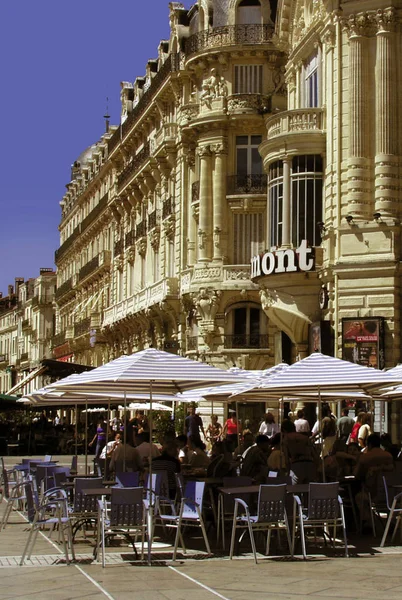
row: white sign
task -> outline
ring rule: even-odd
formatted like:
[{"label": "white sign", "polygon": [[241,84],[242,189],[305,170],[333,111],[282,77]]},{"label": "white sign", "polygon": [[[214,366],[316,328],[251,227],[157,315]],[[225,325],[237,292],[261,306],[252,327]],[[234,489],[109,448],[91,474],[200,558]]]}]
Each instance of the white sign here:
[{"label": "white sign", "polygon": [[314,249],[307,246],[307,241],[303,240],[297,249],[278,250],[274,252],[267,252],[263,254],[255,256],[251,259],[251,279],[258,277],[267,275],[303,271],[310,271],[314,269],[315,265]]}]

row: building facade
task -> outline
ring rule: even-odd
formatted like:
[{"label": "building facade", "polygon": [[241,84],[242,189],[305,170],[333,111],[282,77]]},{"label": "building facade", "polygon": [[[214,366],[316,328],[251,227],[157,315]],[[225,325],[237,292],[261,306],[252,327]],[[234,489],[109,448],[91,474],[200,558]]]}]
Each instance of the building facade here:
[{"label": "building facade", "polygon": [[[151,346],[176,352],[223,367],[265,368],[283,360],[292,362],[317,349],[376,367],[391,367],[401,360],[400,320],[401,116],[401,0],[199,0],[187,11],[180,2],[169,2],[170,39],[160,41],[157,58],[147,62],[145,76],[121,84],[121,122],[78,159],[62,204],[61,245],[56,255],[58,271],[56,356],[95,366],[119,355]],[[393,434],[399,435],[399,409],[392,407]]]}]

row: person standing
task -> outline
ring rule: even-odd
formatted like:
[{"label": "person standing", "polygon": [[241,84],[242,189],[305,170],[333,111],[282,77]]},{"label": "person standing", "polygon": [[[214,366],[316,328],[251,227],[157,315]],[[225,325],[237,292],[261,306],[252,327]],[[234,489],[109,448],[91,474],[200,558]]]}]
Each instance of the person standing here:
[{"label": "person standing", "polygon": [[352,433],[353,427],[355,423],[353,419],[349,415],[349,409],[345,407],[342,411],[342,415],[340,419],[339,419],[337,423],[338,433],[340,439],[346,442],[349,438],[350,434]]},{"label": "person standing", "polygon": [[229,448],[232,453],[234,449],[238,444],[238,440],[239,428],[236,414],[233,410],[230,417],[227,420],[224,426],[222,434],[223,438],[226,434],[226,440]]},{"label": "person standing", "polygon": [[280,430],[279,426],[275,422],[274,416],[271,412],[267,412],[264,420],[261,424],[259,430],[259,435],[265,435],[268,439],[272,439],[274,435],[276,435]]},{"label": "person standing", "polygon": [[303,410],[298,410],[297,413],[297,418],[294,422],[295,427],[297,433],[302,433],[306,435],[309,435],[311,430],[309,422],[305,419],[305,415]]},{"label": "person standing", "polygon": [[205,438],[206,437],[201,417],[196,413],[196,408],[193,406],[189,406],[189,413],[185,420],[185,430],[187,437],[193,436],[194,437],[198,437],[201,441],[200,430]]},{"label": "person standing", "polygon": [[94,437],[89,444],[89,446],[92,446],[96,440],[95,461],[98,460],[103,449],[106,444],[106,434],[104,426],[104,421],[100,420],[97,425],[96,433]]}]

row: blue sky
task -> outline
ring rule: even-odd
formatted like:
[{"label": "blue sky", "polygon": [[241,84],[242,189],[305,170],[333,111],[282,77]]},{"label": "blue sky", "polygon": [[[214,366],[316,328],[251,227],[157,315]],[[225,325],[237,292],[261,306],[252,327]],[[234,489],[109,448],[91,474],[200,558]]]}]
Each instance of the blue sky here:
[{"label": "blue sky", "polygon": [[[8,284],[14,284],[14,277],[37,277],[40,267],[54,267],[54,253],[59,243],[60,202],[70,177],[70,167],[81,151],[98,139],[103,132],[107,95],[112,124],[118,124],[120,112],[120,80],[132,81],[145,72],[146,61],[157,56],[158,43],[169,36],[169,0],[116,0],[109,2],[102,0],[4,0],[0,5],[1,34],[0,39],[1,60],[0,65],[1,81],[0,106],[2,137],[0,160],[1,189],[0,194],[0,291],[6,294]],[[183,4],[188,8],[193,2],[184,0]]]}]

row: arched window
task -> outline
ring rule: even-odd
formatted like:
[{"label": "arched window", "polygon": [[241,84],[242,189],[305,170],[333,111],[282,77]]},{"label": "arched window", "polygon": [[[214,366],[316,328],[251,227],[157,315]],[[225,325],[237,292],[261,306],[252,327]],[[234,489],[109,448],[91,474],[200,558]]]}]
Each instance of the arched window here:
[{"label": "arched window", "polygon": [[261,5],[259,0],[241,0],[238,6],[237,11],[237,24],[241,25],[244,24],[262,24],[262,18]]},{"label": "arched window", "polygon": [[258,304],[246,304],[240,303],[232,307],[227,316],[227,333],[225,336],[225,348],[266,348],[268,345],[267,328],[267,317]]}]

